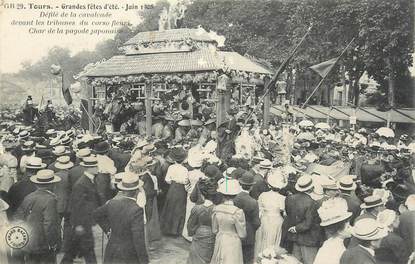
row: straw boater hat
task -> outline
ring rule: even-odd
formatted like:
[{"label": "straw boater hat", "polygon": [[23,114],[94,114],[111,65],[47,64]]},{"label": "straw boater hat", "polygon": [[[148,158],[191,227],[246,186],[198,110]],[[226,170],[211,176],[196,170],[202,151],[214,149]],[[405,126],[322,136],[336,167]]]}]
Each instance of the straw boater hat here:
[{"label": "straw boater hat", "polygon": [[346,201],[342,198],[335,198],[324,201],[318,210],[318,213],[320,217],[321,221],[320,225],[323,226],[328,226],[345,220],[351,217],[352,213],[348,211],[348,206]]},{"label": "straw boater hat", "polygon": [[23,152],[24,151],[33,150],[35,146],[35,142],[33,141],[25,141],[22,147]]},{"label": "straw boater hat", "polygon": [[39,170],[36,175],[30,177],[30,181],[31,181],[36,184],[48,184],[60,182],[61,179],[58,176],[54,175],[54,174],[53,170],[45,169],[41,169],[43,170]]},{"label": "straw boater hat", "polygon": [[56,146],[60,144],[61,142],[60,138],[58,137],[54,137],[56,138],[52,138],[50,141],[49,145],[53,147],[54,146]]},{"label": "straw boater hat", "polygon": [[81,159],[86,157],[90,156],[92,152],[91,151],[89,148],[81,148],[83,149],[79,149],[76,153],[76,157],[81,158]]},{"label": "straw boater hat", "polygon": [[125,174],[125,172],[119,172],[121,173],[117,173],[113,176],[115,177],[111,179],[111,182],[115,185],[116,185],[121,182],[122,179]]},{"label": "straw boater hat", "polygon": [[259,167],[262,168],[267,169],[271,169],[273,164],[272,163],[270,160],[266,159],[264,160],[263,160],[259,163]]},{"label": "straw boater hat", "polygon": [[377,220],[370,218],[364,218],[359,220],[358,220],[355,224],[352,229],[352,235],[358,239],[368,241],[372,241],[381,239],[387,236],[388,232],[387,229],[381,228]]},{"label": "straw boater hat", "polygon": [[28,131],[25,130],[19,133],[19,139],[25,139],[29,138],[30,134]]},{"label": "straw boater hat", "polygon": [[384,205],[384,202],[381,197],[373,195],[371,196],[367,196],[369,197],[364,198],[364,203],[359,206],[363,209],[371,208]]},{"label": "straw boater hat", "polygon": [[145,146],[150,144],[150,142],[148,142],[148,141],[144,139],[140,139],[137,143],[135,147],[136,148],[143,148]]},{"label": "straw boater hat", "polygon": [[70,161],[70,157],[68,156],[60,156],[59,158],[58,156],[56,163],[54,165],[57,169],[61,169],[63,170],[72,168],[74,166],[73,162]]},{"label": "straw boater hat", "polygon": [[223,194],[226,195],[235,195],[239,194],[242,190],[238,180],[232,179],[228,180],[226,180],[222,182],[220,182],[217,190],[218,192]]},{"label": "straw boater hat", "polygon": [[30,157],[27,159],[26,168],[33,169],[43,169],[47,166],[46,165],[45,163],[42,163],[42,159],[38,157]]},{"label": "straw boater hat", "polygon": [[63,145],[67,145],[71,143],[72,141],[72,139],[65,134],[62,138],[61,140],[61,144]]},{"label": "straw boater hat", "polygon": [[48,137],[57,133],[55,130],[56,129],[48,129],[45,134],[48,136]]},{"label": "straw boater hat", "polygon": [[125,172],[123,176],[122,177],[121,182],[117,184],[117,188],[120,190],[124,191],[128,191],[137,190],[142,184],[140,181],[139,177],[137,174],[129,172]]},{"label": "straw boater hat", "polygon": [[52,150],[53,154],[55,154],[57,156],[61,156],[70,154],[70,151],[65,148],[65,146],[59,146],[55,147],[53,151]]},{"label": "straw boater hat", "polygon": [[81,166],[86,167],[96,167],[98,166],[98,162],[96,157],[92,156],[87,157],[83,158],[83,159],[80,163]]},{"label": "straw boater hat", "polygon": [[308,175],[302,175],[297,181],[295,185],[295,189],[300,192],[304,192],[310,190],[314,187],[312,178]]},{"label": "straw boater hat", "polygon": [[67,130],[66,132],[66,136],[71,137],[75,136],[74,135],[74,131],[71,129],[72,130]]},{"label": "straw boater hat", "polygon": [[356,183],[354,182],[352,177],[348,177],[350,176],[348,175],[341,177],[337,184],[338,189],[348,191],[352,191],[356,189]]}]

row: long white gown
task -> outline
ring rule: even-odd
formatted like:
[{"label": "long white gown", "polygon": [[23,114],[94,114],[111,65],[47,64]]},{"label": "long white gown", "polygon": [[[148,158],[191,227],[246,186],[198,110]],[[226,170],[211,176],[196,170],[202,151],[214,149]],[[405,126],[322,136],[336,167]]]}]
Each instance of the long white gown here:
[{"label": "long white gown", "polygon": [[261,225],[256,232],[255,255],[255,259],[266,249],[271,247],[275,249],[279,248],[281,237],[281,230],[283,219],[281,212],[285,210],[285,197],[277,192],[272,191],[268,191],[261,194],[258,199],[259,213]]}]

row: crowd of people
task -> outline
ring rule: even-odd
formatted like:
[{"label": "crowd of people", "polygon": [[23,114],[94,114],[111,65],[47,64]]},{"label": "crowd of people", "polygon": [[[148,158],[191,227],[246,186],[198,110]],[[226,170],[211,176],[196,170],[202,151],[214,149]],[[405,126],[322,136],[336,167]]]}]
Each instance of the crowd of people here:
[{"label": "crowd of people", "polygon": [[0,187],[0,237],[4,238],[12,226],[19,226],[27,230],[29,239],[24,248],[10,248],[5,240],[0,240],[0,263],[57,263],[57,253],[63,253],[59,263],[72,263],[80,256],[87,263],[98,263],[94,247],[106,240],[103,263],[150,263],[149,254],[164,236],[189,240],[188,264],[251,264],[282,263],[329,264],[414,263],[415,239],[415,195],[414,170],[415,138],[407,135],[396,136],[390,128],[373,131],[363,128],[344,129],[304,120],[300,122],[280,123],[273,122],[267,129],[257,120],[246,122],[247,114],[228,111],[226,121],[216,128],[216,119],[196,120],[183,118],[179,120],[163,114],[153,123],[153,137],[130,135],[136,128],[124,126],[122,133],[104,133],[92,135],[73,126],[64,130],[60,127],[41,129],[30,123],[22,124],[11,121],[1,123]]}]

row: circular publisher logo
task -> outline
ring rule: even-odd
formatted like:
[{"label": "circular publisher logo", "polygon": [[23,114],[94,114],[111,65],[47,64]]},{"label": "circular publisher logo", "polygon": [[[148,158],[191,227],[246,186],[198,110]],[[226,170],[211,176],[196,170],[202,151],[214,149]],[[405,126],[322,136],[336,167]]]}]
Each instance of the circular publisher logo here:
[{"label": "circular publisher logo", "polygon": [[6,236],[6,242],[8,246],[14,249],[20,249],[27,245],[29,238],[28,232],[22,227],[18,226],[14,226],[7,231]]}]

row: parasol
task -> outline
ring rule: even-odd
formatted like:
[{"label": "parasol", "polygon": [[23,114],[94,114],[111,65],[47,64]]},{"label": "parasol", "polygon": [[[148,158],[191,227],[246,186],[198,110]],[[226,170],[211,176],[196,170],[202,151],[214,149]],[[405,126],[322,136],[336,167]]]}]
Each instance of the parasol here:
[{"label": "parasol", "polygon": [[313,122],[312,122],[309,120],[303,120],[299,122],[298,125],[300,127],[310,127],[314,126]]},{"label": "parasol", "polygon": [[394,131],[391,129],[387,127],[382,127],[380,128],[374,132],[380,136],[391,138],[393,138],[395,135]]},{"label": "parasol", "polygon": [[325,130],[330,129],[330,125],[326,123],[322,122],[318,123],[315,125],[315,128]]}]

